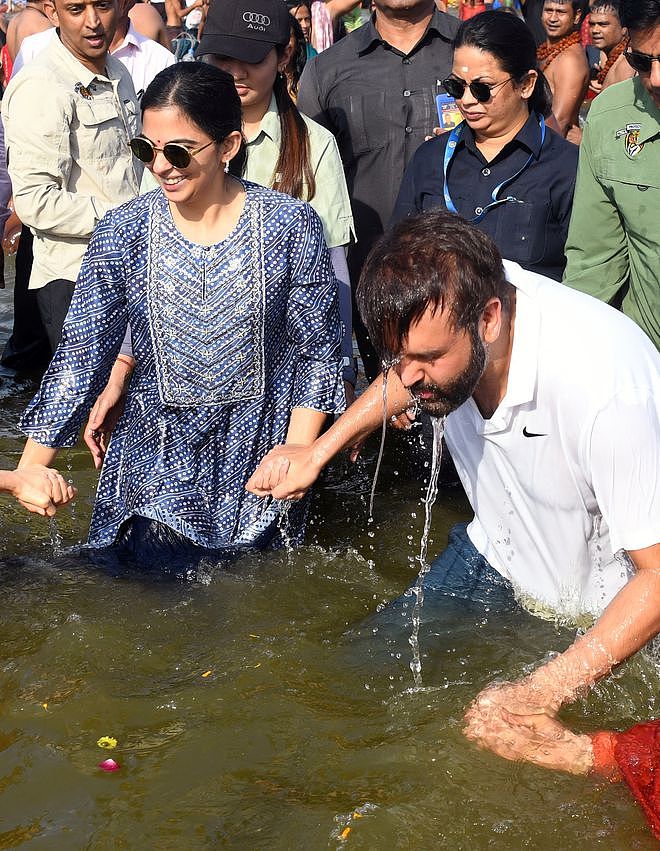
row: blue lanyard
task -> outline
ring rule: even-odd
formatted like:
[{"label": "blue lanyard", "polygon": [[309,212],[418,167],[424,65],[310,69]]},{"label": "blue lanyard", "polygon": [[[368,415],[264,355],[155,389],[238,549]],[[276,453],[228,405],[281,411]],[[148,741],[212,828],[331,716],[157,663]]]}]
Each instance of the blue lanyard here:
[{"label": "blue lanyard", "polygon": [[[459,214],[450,196],[448,185],[448,169],[466,125],[465,120],[451,131],[445,150],[443,170],[444,182],[443,189],[445,205],[448,211]],[[475,217],[469,221],[477,224],[492,209],[508,202],[518,202],[518,199],[510,195],[504,198],[498,199],[499,192],[516,179],[527,169],[534,159],[534,154],[532,153],[522,167],[512,176],[498,184],[492,192],[492,201]],[[546,132],[546,126],[543,116],[539,116],[539,124],[541,136],[541,149],[544,143]]]}]

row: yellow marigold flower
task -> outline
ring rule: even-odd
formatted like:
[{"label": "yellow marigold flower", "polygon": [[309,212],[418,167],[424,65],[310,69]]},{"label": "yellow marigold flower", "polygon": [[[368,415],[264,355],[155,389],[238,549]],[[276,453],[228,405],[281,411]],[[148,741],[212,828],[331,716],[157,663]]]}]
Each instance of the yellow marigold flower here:
[{"label": "yellow marigold flower", "polygon": [[113,737],[107,736],[103,736],[98,739],[97,744],[100,748],[107,749],[114,749],[117,745],[117,739]]}]

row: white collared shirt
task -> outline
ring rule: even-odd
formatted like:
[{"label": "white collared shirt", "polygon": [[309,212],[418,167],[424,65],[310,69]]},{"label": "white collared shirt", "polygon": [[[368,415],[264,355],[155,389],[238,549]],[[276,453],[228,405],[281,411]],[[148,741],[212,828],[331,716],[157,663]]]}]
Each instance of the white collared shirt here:
[{"label": "white collared shirt", "polygon": [[484,421],[472,397],[447,418],[445,437],[475,515],[467,531],[473,544],[501,574],[511,580],[524,596],[564,614],[600,613],[627,580],[628,571],[615,552],[645,548],[660,541],[660,354],[634,323],[605,304],[505,260],[507,278],[516,288],[516,309],[513,344],[506,395],[491,418]]}]

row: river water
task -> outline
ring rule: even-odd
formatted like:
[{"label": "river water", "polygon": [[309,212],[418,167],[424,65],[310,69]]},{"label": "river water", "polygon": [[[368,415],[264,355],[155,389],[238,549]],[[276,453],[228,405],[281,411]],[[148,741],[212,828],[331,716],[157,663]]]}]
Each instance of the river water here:
[{"label": "river water", "polygon": [[[473,696],[492,679],[517,677],[549,652],[567,647],[575,632],[525,615],[496,616],[478,607],[445,622],[426,621],[419,636],[424,686],[414,689],[408,631],[386,644],[362,621],[415,580],[429,466],[408,460],[399,446],[386,452],[371,524],[367,524],[370,480],[377,449],[377,440],[356,472],[337,467],[315,497],[307,544],[296,551],[249,556],[227,568],[209,568],[187,582],[140,575],[113,576],[90,566],[70,548],[85,539],[96,476],[82,447],[60,455],[60,469],[69,469],[81,492],[74,509],[61,512],[55,531],[47,521],[24,512],[8,498],[0,498],[2,604],[0,622],[0,848],[69,849],[523,849],[650,849],[656,847],[625,789],[502,761],[478,750],[461,736],[461,715]],[[564,715],[575,729],[622,728],[658,714],[657,678],[640,658]],[[16,422],[35,385],[0,377],[0,465],[14,466],[22,448]],[[451,525],[470,516],[461,492],[441,486],[430,531],[429,554],[441,550]],[[0,345],[9,334],[11,288],[0,292]],[[108,774],[96,767],[107,756],[116,760],[120,770]],[[102,735],[118,739],[113,751],[96,746]]]}]

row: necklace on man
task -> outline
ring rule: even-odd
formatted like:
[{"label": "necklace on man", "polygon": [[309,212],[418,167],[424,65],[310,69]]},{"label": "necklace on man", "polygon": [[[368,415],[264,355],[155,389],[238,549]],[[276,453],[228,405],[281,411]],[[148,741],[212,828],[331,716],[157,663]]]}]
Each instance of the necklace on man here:
[{"label": "necklace on man", "polygon": [[543,70],[562,52],[569,47],[580,43],[580,33],[576,31],[562,38],[559,42],[552,44],[547,40],[537,48],[537,59],[541,62],[546,61]]}]

